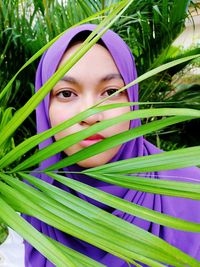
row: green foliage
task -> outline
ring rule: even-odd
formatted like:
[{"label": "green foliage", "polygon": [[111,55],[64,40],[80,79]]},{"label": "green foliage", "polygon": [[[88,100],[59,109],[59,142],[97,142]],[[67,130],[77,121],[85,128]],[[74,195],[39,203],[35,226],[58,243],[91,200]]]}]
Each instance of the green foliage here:
[{"label": "green foliage", "polygon": [[5,241],[8,235],[8,230],[6,226],[2,221],[1,219],[0,224],[0,245]]},{"label": "green foliage", "polygon": [[149,0],[145,1],[139,1],[135,2],[131,5],[123,18],[116,23],[115,29],[120,33],[123,38],[129,45],[132,49],[135,59],[137,67],[138,73],[141,74],[154,66],[155,68],[155,61],[161,56],[162,52],[169,48],[169,47],[173,41],[182,30],[184,27],[184,22],[187,15],[186,10],[188,5],[188,1],[186,0],[181,1],[181,6],[179,0],[170,1],[166,0],[160,0],[156,1]]},{"label": "green foliage", "polygon": [[[76,0],[62,1],[34,1],[2,0],[0,6],[0,38],[3,49],[0,62],[1,67],[0,78],[2,82],[0,86],[0,93],[12,76],[12,74],[17,72],[24,63],[41,48],[44,47],[43,51],[47,48],[45,44],[59,34],[82,20],[98,24],[111,9],[111,5],[120,1],[114,0],[109,0],[103,1],[97,0],[93,1],[89,0],[85,1]],[[139,74],[143,73],[148,69],[161,65],[166,59],[166,54],[171,43],[184,27],[184,20],[187,15],[186,8],[188,5],[188,0],[183,0],[180,7],[179,1],[158,0],[156,1],[149,0],[147,1],[134,1],[124,13],[116,22],[113,29],[120,34],[132,49]],[[37,60],[28,65],[16,81],[12,83],[12,91],[10,85],[3,100],[0,103],[6,107],[11,106],[17,109],[30,98],[34,91],[33,86],[36,67],[38,62]],[[148,81],[140,84],[140,101],[166,101],[165,97],[171,89],[169,85],[171,74],[167,72],[152,79],[152,82]],[[15,135],[15,141],[18,145],[24,138],[28,137],[35,133],[34,115],[32,114],[18,130]],[[92,16],[95,12],[99,12],[96,16]],[[107,6],[107,10],[102,10]]]},{"label": "green foliage", "polygon": [[[121,1],[72,1],[57,3],[57,1],[34,1],[34,7],[32,1],[12,1],[13,6],[9,0],[0,2],[1,39],[4,47],[0,63],[13,68],[17,74],[7,83],[10,78],[6,78],[2,86],[0,97],[1,106],[0,115],[0,215],[3,222],[15,230],[57,266],[104,266],[75,251],[65,247],[40,233],[18,215],[16,211],[33,216],[65,232],[88,242],[131,263],[140,266],[135,261],[142,262],[150,266],[161,267],[165,264],[181,267],[188,265],[194,267],[199,266],[199,262],[157,237],[96,207],[64,191],[34,177],[26,173],[43,160],[66,148],[66,144],[71,145],[113,124],[136,118],[145,118],[147,123],[137,128],[112,137],[85,149],[61,161],[45,170],[48,175],[69,187],[106,204],[134,215],[169,227],[186,231],[200,232],[200,225],[175,218],[141,207],[117,198],[61,175],[55,174],[55,170],[72,164],[134,138],[157,131],[180,122],[200,118],[200,110],[187,108],[148,108],[128,113],[110,120],[104,121],[89,128],[56,142],[48,147],[31,155],[30,151],[43,141],[70,126],[93,114],[113,108],[117,108],[122,105],[114,105],[100,106],[100,102],[67,121],[43,133],[28,138],[15,147],[12,137],[23,123],[61,77],[94,45],[104,32],[116,22],[116,26],[123,36],[127,27],[129,40],[133,30],[141,49],[133,49],[137,55],[137,60],[148,68],[153,61],[164,49],[164,43],[169,44],[181,28],[185,15],[186,2],[180,7],[177,0],[172,6],[170,1],[144,1]],[[200,189],[197,184],[149,179],[127,175],[139,172],[145,172],[198,165],[200,157],[199,146],[197,146],[146,157],[136,158],[89,169],[82,173],[101,180],[141,191],[196,199],[200,199]],[[21,107],[21,103],[17,103],[17,91],[24,87],[25,100],[32,91],[31,76],[35,69],[33,62],[57,39],[56,35],[81,20],[101,23],[63,67],[58,70],[44,86]],[[121,90],[124,90],[134,84],[141,82],[173,67],[199,57],[197,53],[160,66],[142,75]],[[25,66],[29,71],[28,80],[21,81]],[[124,105],[155,105],[151,103],[129,103]],[[138,53],[147,53],[147,59],[142,61]],[[7,107],[12,103],[17,110],[13,116],[12,109]],[[151,45],[155,45],[155,55],[149,53]],[[135,28],[131,27],[131,23],[139,23],[138,33]],[[1,74],[1,78],[8,74],[6,67]],[[159,46],[157,42],[161,37],[166,38]],[[176,30],[173,36],[169,36],[176,24]],[[27,180],[33,187],[21,181],[22,178]],[[168,35],[164,30],[169,21],[170,26],[167,30]],[[16,49],[15,55],[10,53],[12,47]],[[29,53],[34,55],[23,65],[28,58]],[[21,57],[25,56],[22,61],[16,61]],[[162,118],[160,121],[151,117]],[[118,2],[114,7],[109,5]],[[41,49],[35,54],[36,49]],[[107,6],[106,10],[101,10]],[[92,15],[96,11],[100,12]]]},{"label": "green foliage", "polygon": [[[8,108],[4,110],[4,109],[0,107],[0,131],[1,133],[8,122],[9,122],[12,117],[12,113],[13,109],[12,108]],[[7,153],[14,148],[14,141],[12,137],[9,137],[3,144],[0,151],[0,158],[1,158]]]},{"label": "green foliage", "polygon": [[[59,189],[57,189],[29,175],[24,175],[27,165],[20,168],[23,172],[19,174],[40,189],[42,193],[18,180],[13,178],[11,174],[7,175],[3,173],[0,174],[1,178],[6,184],[1,182],[0,190],[2,197],[1,206],[1,210],[6,215],[1,217],[6,223],[18,232],[58,266],[63,266],[62,260],[67,262],[62,254],[62,248],[59,252],[50,253],[53,244],[48,242],[51,240],[43,240],[38,233],[32,230],[28,224],[18,217],[18,225],[14,219],[14,212],[11,207],[18,211],[34,216],[59,229],[80,238],[130,262],[134,263],[133,259],[143,262],[151,266],[164,266],[157,261],[176,266],[183,266],[188,263],[192,266],[197,266],[198,262],[174,248],[170,246],[165,242],[142,230],[102,211],[102,216],[99,216],[100,211],[95,207]],[[167,168],[172,167],[194,165],[200,156],[198,148],[190,148],[190,162],[186,161],[189,151],[174,151],[173,156],[180,159],[176,166],[172,165],[174,162],[172,155],[162,153],[157,155],[154,161],[151,160],[152,156],[148,159],[138,158],[133,159],[136,163],[131,162],[131,169],[135,166],[139,167],[138,160],[150,163],[143,171],[148,171],[157,168],[159,162],[166,162]],[[192,110],[170,109],[152,110],[143,110],[124,115],[124,119],[130,119],[134,116],[137,117],[157,115],[171,115],[176,116],[165,120],[167,125],[179,121],[200,116],[199,111]],[[68,123],[68,126],[73,124],[84,116],[93,114],[90,112],[98,112],[107,107],[105,106],[96,107],[88,110],[57,127],[49,130],[45,133],[38,135],[46,138],[50,135],[54,134]],[[170,221],[159,215],[155,217],[157,222],[165,225],[167,224],[177,228],[195,231],[199,231],[199,225],[189,224],[183,221],[177,221],[176,225],[172,217]],[[88,174],[113,183],[118,184],[117,178],[121,176],[109,177],[109,172],[105,172],[105,167],[101,166],[98,170],[92,169],[88,170]],[[193,199],[199,196],[198,188],[191,188],[188,192],[188,185],[183,184],[181,193],[171,189],[171,194],[180,196],[187,196],[187,191]],[[179,182],[176,186],[170,182],[168,180],[163,189],[159,179],[157,189],[153,187],[153,192],[169,194],[169,188],[179,190]],[[141,80],[144,79],[178,62],[168,64],[150,72],[137,79]],[[138,136],[143,135],[150,125],[161,127],[165,126],[163,119],[160,126],[157,121],[141,127],[141,131],[138,132]],[[68,262],[68,266],[76,265],[80,259],[79,254],[72,257],[72,263]],[[92,131],[99,132],[99,124],[91,129],[83,130],[90,136]],[[141,185],[135,188],[142,191],[148,190],[152,187],[146,185],[146,187]],[[56,153],[55,148],[49,145],[49,151],[45,151],[47,158],[51,152]],[[10,133],[7,131],[1,134],[5,141]],[[111,206],[113,205],[108,196],[102,195],[101,199],[107,199]],[[13,117],[11,124],[18,123],[18,117]],[[76,198],[76,204],[68,210],[66,204],[71,205],[75,200]],[[144,210],[139,210],[137,213],[139,217],[143,217]],[[96,193],[100,194],[100,191],[91,190],[94,200]],[[126,182],[125,186],[132,188],[127,183],[125,177],[122,177],[121,181]],[[52,173],[47,173],[55,178],[63,178]],[[51,249],[47,252],[41,244],[42,243]],[[84,133],[79,133],[79,139],[85,138]],[[126,168],[126,164],[118,166],[117,173],[122,167]],[[149,220],[152,216],[152,211],[147,211]],[[93,146],[93,153],[98,153],[98,149]],[[127,141],[130,135],[125,135],[123,141]],[[20,149],[12,155],[19,156]],[[3,159],[4,163],[1,167],[6,167],[5,163],[11,164]],[[114,135],[110,141],[111,144],[115,141]],[[52,86],[51,83],[46,85],[49,90]],[[87,187],[82,192],[87,195]],[[134,184],[136,180],[131,178],[131,183]],[[55,255],[60,255],[59,262],[57,259]],[[83,150],[85,156],[91,156]],[[118,117],[114,122],[120,122]],[[77,155],[75,161],[80,161]],[[65,254],[65,257],[69,255],[71,260],[71,254]],[[33,108],[29,105],[29,112]],[[79,184],[74,180],[75,186]],[[44,94],[40,89],[39,94]],[[104,127],[108,127],[105,121]],[[101,144],[95,145],[101,148]],[[105,166],[109,169],[109,163]],[[40,240],[38,245],[36,238]],[[91,262],[82,266],[88,266]],[[60,68],[57,73],[62,72]],[[166,168],[161,165],[159,168]],[[37,158],[37,153],[33,156]],[[126,169],[125,173],[130,172]],[[14,169],[12,172],[17,173]],[[183,61],[179,59],[179,63]],[[64,149],[63,144],[61,149]],[[34,162],[33,158],[30,161]],[[162,157],[161,161],[158,160]],[[94,215],[97,214],[98,218]]]}]

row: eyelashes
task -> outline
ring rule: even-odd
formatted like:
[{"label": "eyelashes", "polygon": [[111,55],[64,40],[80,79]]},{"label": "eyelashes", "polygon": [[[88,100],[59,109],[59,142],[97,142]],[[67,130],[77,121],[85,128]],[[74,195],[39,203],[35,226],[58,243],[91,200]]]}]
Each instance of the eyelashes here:
[{"label": "eyelashes", "polygon": [[[75,99],[80,96],[81,93],[77,92],[74,92],[74,90],[65,88],[61,88],[60,90],[57,90],[57,92],[53,93],[53,96],[62,101],[69,101]],[[113,98],[118,98],[119,98],[126,95],[126,92],[124,91],[117,93],[117,90],[118,92],[120,88],[110,87],[112,88],[104,89],[101,93],[97,92],[96,95],[97,100],[99,97],[104,98],[111,96],[111,100]],[[80,97],[84,97],[84,93],[83,95]],[[115,95],[113,95],[114,94],[115,92]]]},{"label": "eyelashes", "polygon": [[57,97],[64,98],[69,98],[73,96],[77,96],[75,93],[70,90],[63,90],[57,93],[56,94]]},{"label": "eyelashes", "polygon": [[[107,96],[110,96],[120,90],[116,88],[109,88],[111,89],[107,89],[105,92],[106,95],[107,93]],[[114,95],[113,97],[116,97],[121,95],[125,93],[123,92],[119,92],[119,93]]]}]

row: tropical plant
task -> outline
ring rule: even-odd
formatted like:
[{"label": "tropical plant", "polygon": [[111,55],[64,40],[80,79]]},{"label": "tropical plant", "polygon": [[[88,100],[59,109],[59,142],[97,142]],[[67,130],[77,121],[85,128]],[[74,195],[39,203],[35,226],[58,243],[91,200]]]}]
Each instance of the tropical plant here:
[{"label": "tropical plant", "polygon": [[[148,95],[150,101],[156,98],[156,95],[159,95],[159,99],[167,104],[169,101],[171,107],[173,102],[175,107],[186,107],[200,109],[200,96],[199,92],[200,86],[200,75],[194,73],[199,69],[200,63],[199,59],[197,59],[191,63],[185,63],[175,66],[168,70],[163,73],[151,78],[151,79],[142,83],[141,90],[143,92],[141,101],[145,101],[145,99]],[[173,147],[175,143],[180,148],[186,146],[197,145],[199,138],[197,133],[195,129],[199,127],[200,120],[193,121],[188,121],[177,124],[170,128],[169,130],[165,129],[158,132],[154,135],[151,134],[148,138],[151,142],[155,143],[160,147],[165,150],[167,146],[167,150]],[[171,46],[168,50],[165,59],[163,57],[164,63],[168,62],[188,56],[193,55],[200,52],[199,46],[194,46],[187,50],[183,50],[177,47]],[[146,118],[145,121],[149,121]]]},{"label": "tropical plant", "polygon": [[[10,73],[16,73],[21,66],[35,53],[49,41],[66,29],[90,16],[93,23],[99,23],[107,13],[107,11],[102,11],[105,6],[108,7],[119,1],[113,0],[102,1],[98,0],[94,1],[82,1],[78,0],[58,1],[17,1],[5,0],[0,2],[0,34],[3,51],[0,62],[3,67],[1,72],[3,83],[0,88],[1,91],[10,77]],[[142,74],[149,69],[157,66],[162,63],[167,50],[172,42],[184,27],[184,20],[187,15],[186,8],[189,2],[188,0],[183,0],[180,7],[180,1],[159,0],[155,1],[149,0],[147,1],[134,1],[118,20],[113,27],[129,45],[132,49],[135,59],[138,73]],[[35,65],[34,61],[28,68],[26,72],[22,72],[20,78],[21,88],[29,88],[25,93],[21,91],[17,94],[17,98],[22,100],[18,101],[9,94],[7,97],[7,105],[13,106],[19,108],[22,101],[26,102],[33,91],[30,85],[34,82]],[[92,16],[95,12],[100,12],[96,17]],[[141,101],[146,101],[148,97],[144,97]],[[14,85],[16,92],[19,87]],[[144,89],[142,90],[141,95],[142,98]],[[15,53],[10,52],[15,50]]]},{"label": "tropical plant", "polygon": [[[1,68],[0,78],[2,82],[0,86],[0,91],[4,88],[7,82],[18,69],[35,53],[49,41],[61,32],[91,15],[92,23],[99,23],[107,13],[107,11],[102,11],[104,7],[119,2],[115,0],[99,1],[101,0],[91,1],[70,0],[66,1],[20,1],[2,0],[0,3],[0,38],[2,45],[3,51],[0,62]],[[112,27],[117,32],[122,36],[132,49],[135,59],[139,75],[140,74],[165,62],[169,55],[168,51],[171,43],[184,27],[184,20],[187,15],[186,9],[189,3],[189,0],[182,0],[180,9],[180,1],[158,0],[155,1],[149,0],[147,1],[134,1],[124,13]],[[25,103],[31,96],[34,92],[34,75],[37,63],[37,59],[29,65],[12,84],[12,90],[7,91],[6,95],[0,105],[6,107],[10,106],[17,109],[21,107],[21,103]],[[140,84],[140,101],[167,101],[165,96],[169,94],[172,73],[167,71],[155,77],[148,81]],[[17,145],[26,138],[32,135],[35,131],[34,114],[31,114],[24,123],[15,133],[15,141]],[[151,135],[147,138],[156,143],[154,136]],[[179,124],[180,126],[177,131],[183,128],[185,124]],[[158,132],[158,134],[160,139],[165,136]],[[95,12],[99,12],[98,16],[92,16]],[[183,145],[177,140],[180,148]],[[169,136],[169,138],[175,138],[175,136]],[[194,102],[192,97],[190,103]],[[174,71],[179,71],[175,67]],[[194,54],[199,52],[194,51]]]},{"label": "tropical plant", "polygon": [[[77,142],[113,124],[126,120],[156,116],[164,116],[164,119],[150,122],[137,128],[109,138],[109,140],[105,140],[62,160],[44,171],[51,177],[72,188],[92,198],[142,218],[163,225],[186,231],[200,232],[200,224],[185,221],[152,211],[117,198],[74,180],[73,181],[53,171],[70,165],[92,155],[96,154],[134,138],[179,122],[200,117],[200,110],[184,108],[170,108],[144,109],[128,113],[109,121],[104,121],[76,134],[73,138],[69,136],[42,150],[28,157],[27,152],[34,148],[41,142],[60,131],[95,113],[121,106],[121,104],[113,105],[96,105],[84,111],[75,117],[45,132],[30,137],[9,151],[4,150],[6,142],[12,142],[12,136],[17,129],[47,94],[56,83],[87,51],[116,20],[120,17],[133,1],[123,0],[115,5],[93,33],[89,36],[77,52],[69,60],[66,64],[61,67],[37,93],[33,95],[27,103],[15,113],[13,117],[2,115],[1,118],[9,117],[1,129],[0,138],[0,147],[2,154],[0,161],[0,214],[1,219],[35,247],[57,266],[104,266],[48,238],[40,233],[19,216],[16,211],[36,217],[55,227],[101,248],[129,262],[139,266],[135,261],[143,262],[151,266],[163,266],[167,264],[175,266],[198,266],[199,262],[158,238],[147,232],[91,205],[74,196],[28,174],[32,168],[51,155],[63,150],[67,143],[70,147],[73,142]],[[177,182],[144,179],[126,175],[130,173],[147,172],[154,170],[180,168],[199,164],[200,156],[200,150],[197,146],[151,156],[131,159],[131,162],[125,161],[90,169],[83,172],[88,175],[107,182],[146,192],[185,197],[200,200],[199,185]],[[198,57],[199,54],[165,64],[144,74],[131,83],[133,85],[158,73],[176,65]],[[41,55],[55,39],[46,45],[26,63],[1,92],[0,100],[3,100],[17,76],[23,69]],[[33,187],[22,182],[22,178],[27,180]],[[125,105],[141,104],[143,103],[126,103]],[[130,84],[122,88],[124,91]],[[22,156],[21,162],[16,161]],[[95,15],[89,19],[96,19]]]},{"label": "tropical plant", "polygon": [[[90,16],[93,23],[99,24],[108,11],[102,11],[104,8],[118,2],[117,0],[93,1],[82,1],[78,0],[60,1],[20,1],[2,0],[0,3],[0,40],[3,50],[0,62],[1,69],[0,78],[2,82],[0,86],[0,91],[4,88],[7,82],[29,58],[41,48],[49,41],[61,32],[84,19]],[[189,4],[188,0],[182,1],[180,9],[179,1],[163,1],[159,0],[155,1],[147,0],[149,1],[134,1],[113,26],[114,30],[120,34],[126,41],[132,49],[139,75],[143,73],[147,70],[166,62],[166,57],[170,45],[176,36],[184,27],[184,20],[187,15],[186,9]],[[10,106],[17,109],[21,107],[21,103],[25,103],[31,96],[34,92],[34,75],[37,63],[37,59],[29,65],[12,84],[12,90],[8,90],[5,96],[1,101],[1,105],[5,108]],[[152,81],[140,83],[140,101],[166,101],[166,97],[171,89],[170,83],[172,74],[167,72],[152,78]],[[15,143],[18,144],[26,138],[35,133],[35,117],[32,113],[15,133]],[[160,135],[163,133],[158,131],[159,138],[167,137],[168,139],[175,138],[175,135]],[[183,128],[185,124],[179,124],[180,127],[174,126],[179,131]],[[156,143],[154,136],[150,135],[147,138]],[[95,12],[100,12],[96,17],[92,16]],[[190,103],[194,102],[192,96]],[[181,141],[177,143],[182,147]]]}]

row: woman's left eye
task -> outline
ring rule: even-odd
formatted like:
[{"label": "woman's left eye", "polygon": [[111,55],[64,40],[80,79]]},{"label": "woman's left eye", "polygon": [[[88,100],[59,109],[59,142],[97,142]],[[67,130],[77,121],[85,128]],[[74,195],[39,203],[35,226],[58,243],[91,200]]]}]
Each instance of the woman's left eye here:
[{"label": "woman's left eye", "polygon": [[[119,89],[113,88],[109,89],[108,88],[105,92],[106,95],[109,96],[110,96],[118,91],[119,91]],[[114,95],[117,96],[121,93]]]}]

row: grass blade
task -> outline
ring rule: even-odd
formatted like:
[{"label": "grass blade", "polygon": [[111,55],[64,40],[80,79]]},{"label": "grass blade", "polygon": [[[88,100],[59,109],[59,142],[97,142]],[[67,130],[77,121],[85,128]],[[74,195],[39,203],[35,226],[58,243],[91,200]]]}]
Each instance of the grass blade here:
[{"label": "grass blade", "polygon": [[1,198],[0,199],[0,210],[1,218],[5,223],[19,234],[31,244],[36,248],[44,255],[52,261],[56,266],[61,267],[65,266],[74,267],[79,266],[75,264],[62,252],[62,251],[52,244],[52,243],[33,227],[29,224],[21,217]]},{"label": "grass blade", "polygon": [[[73,179],[66,179],[66,177],[48,171],[47,175],[60,182],[64,184],[68,187],[102,203],[106,204],[116,209],[118,209],[138,217],[166,226],[181,230],[193,232],[200,232],[200,224],[191,222],[163,214],[149,209],[133,203],[127,201],[102,191]],[[140,190],[140,185],[145,185],[148,190],[148,186],[152,187],[153,181],[151,184],[151,179],[139,177],[129,177],[130,183],[133,185],[131,189]],[[183,183],[176,182],[171,183],[170,191],[173,186],[180,187]],[[156,180],[156,184],[159,186],[159,189],[162,188],[162,184],[167,184],[165,183],[157,182],[160,180]],[[112,178],[113,183],[115,183],[115,176],[111,175],[106,177],[110,178],[109,183]],[[128,176],[120,176],[121,181]],[[185,188],[187,188],[188,183],[185,183]],[[138,183],[134,183],[135,179]],[[193,188],[196,186],[192,184]],[[154,192],[160,194],[160,190],[159,192]],[[198,191],[200,192],[200,186]],[[140,179],[142,180],[140,183]],[[149,192],[153,193],[152,191]],[[200,193],[199,197],[200,200]]]},{"label": "grass blade", "polygon": [[198,165],[200,161],[200,146],[195,146],[197,147],[193,147],[178,149],[173,151],[163,152],[163,153],[146,156],[125,160],[107,164],[103,166],[92,168],[82,172],[89,175],[91,174],[101,172],[108,174],[110,173],[114,174],[130,174],[144,172],[151,172],[165,170],[171,170]]}]

